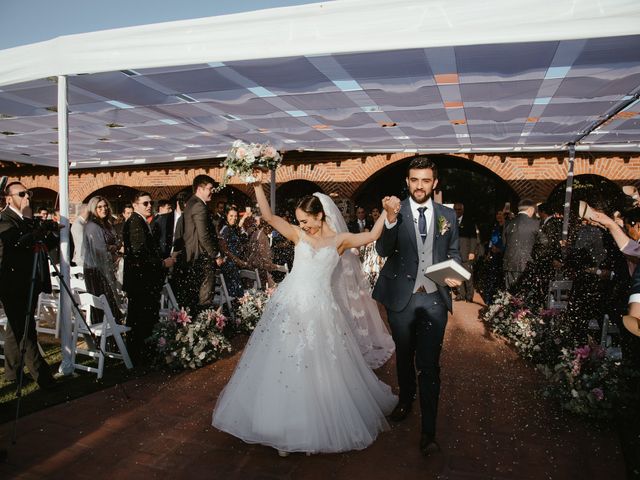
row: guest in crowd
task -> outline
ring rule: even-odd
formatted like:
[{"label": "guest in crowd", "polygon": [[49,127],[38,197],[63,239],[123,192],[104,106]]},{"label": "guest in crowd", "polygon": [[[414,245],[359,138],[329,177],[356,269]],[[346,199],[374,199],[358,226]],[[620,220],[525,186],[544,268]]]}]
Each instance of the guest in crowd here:
[{"label": "guest in crowd", "polygon": [[217,231],[219,232],[222,227],[226,221],[226,203],[223,201],[219,201],[216,203],[216,207],[212,217],[212,221],[213,221]]},{"label": "guest in crowd", "polygon": [[219,234],[220,248],[225,260],[221,268],[226,284],[229,295],[236,298],[244,296],[244,291],[239,273],[239,270],[248,268],[249,264],[243,259],[245,255],[245,245],[247,241],[247,237],[242,231],[238,224],[238,211],[232,207],[227,213],[225,225],[221,228]]},{"label": "guest in crowd", "polygon": [[133,363],[144,362],[148,359],[148,349],[144,342],[152,333],[153,327],[159,318],[160,296],[165,279],[167,269],[171,268],[175,261],[171,257],[162,259],[157,243],[146,220],[151,213],[153,204],[151,197],[147,192],[137,192],[133,200],[134,212],[125,223],[123,230],[123,234],[125,250],[124,279],[123,287],[128,297],[128,306],[127,323],[132,329],[127,335],[127,346]]},{"label": "guest in crowd", "polygon": [[531,261],[527,264],[524,276],[526,279],[518,289],[520,296],[527,299],[529,305],[543,306],[547,296],[550,282],[558,276],[562,260],[561,242],[562,238],[562,219],[558,213],[554,211],[551,205],[547,203],[541,203],[538,208],[540,219],[540,227],[532,250]]},{"label": "guest in crowd", "polygon": [[378,207],[374,207],[371,211],[371,218],[373,222],[374,224],[380,216],[381,214],[380,210]]},{"label": "guest in crowd", "polygon": [[[271,234],[271,247],[273,255],[273,263],[280,265],[286,265],[291,270],[294,260],[294,244],[288,240],[276,230],[274,228]],[[286,210],[281,210],[277,215],[283,218],[289,223],[294,223],[291,214]],[[272,275],[277,284],[279,282],[286,276],[286,272],[274,271]]]},{"label": "guest in crowd", "polygon": [[[573,282],[573,286],[567,315],[573,319],[578,327],[583,327],[581,340],[586,341],[587,329],[590,320],[596,320],[600,325],[606,313],[613,322],[619,322],[622,314],[626,307],[626,300],[630,284],[629,271],[624,257],[609,231],[584,220],[571,232],[566,261],[566,273]],[[594,208],[608,216],[613,216],[608,200],[598,197],[592,197],[590,202]]]},{"label": "guest in crowd", "polygon": [[82,203],[79,207],[77,216],[70,229],[72,242],[73,246],[72,263],[77,266],[83,267],[83,254],[82,250],[84,233],[84,229],[89,217],[90,213],[88,205],[86,203]]},{"label": "guest in crowd", "polygon": [[156,205],[157,207],[157,215],[161,215],[171,213],[173,210],[173,206],[170,200],[166,199],[162,199],[158,201]]},{"label": "guest in crowd", "polygon": [[[4,333],[4,361],[5,379],[9,382],[14,382],[18,379],[21,354],[20,346],[24,340],[24,362],[29,372],[40,388],[46,389],[53,386],[54,380],[48,365],[38,350],[36,327],[33,318],[39,293],[43,291],[51,291],[48,264],[43,257],[39,267],[40,273],[33,284],[34,290],[31,304],[28,300],[34,260],[34,247],[37,240],[42,240],[47,244],[52,244],[56,241],[50,233],[37,229],[32,219],[32,211],[30,205],[32,194],[21,182],[12,182],[5,186],[3,194],[5,198],[6,206],[0,213],[0,296],[8,321]],[[25,332],[25,319],[28,313],[31,319]]]},{"label": "guest in crowd", "polygon": [[[454,206],[458,224],[459,238],[459,247],[462,260],[462,264],[469,272],[473,272],[473,267],[479,247],[477,228],[476,224],[469,218],[465,214],[464,204],[458,201]],[[455,299],[461,301],[473,302],[474,291],[473,280],[471,277],[468,281],[463,281],[461,286],[457,288],[458,294]]]},{"label": "guest in crowd", "polygon": [[193,315],[200,309],[207,308],[212,303],[215,287],[215,269],[222,263],[222,259],[219,255],[218,239],[214,217],[207,207],[207,203],[211,200],[214,188],[214,180],[206,175],[197,175],[193,182],[193,196],[187,201],[183,215],[184,221],[183,239],[184,243],[184,261],[186,265],[188,281],[185,286],[187,289],[183,295],[187,299],[184,307],[190,307]]},{"label": "guest in crowd", "polygon": [[49,220],[49,212],[47,208],[46,207],[42,207],[40,208],[39,208],[36,215],[35,216],[42,220]]},{"label": "guest in crowd", "polygon": [[530,260],[539,227],[539,220],[535,216],[535,203],[529,199],[522,199],[518,205],[518,215],[512,221],[508,222],[504,229],[504,242],[505,248],[504,252],[503,265],[506,289],[509,289],[515,285]]},{"label": "guest in crowd", "polygon": [[367,215],[366,210],[362,207],[356,207],[356,218],[347,225],[348,228],[351,233],[360,233],[371,230],[373,226],[373,222]]},{"label": "guest in crowd", "polygon": [[[88,292],[96,296],[105,295],[115,319],[119,322],[123,320],[122,302],[118,293],[119,287],[116,277],[117,264],[119,260],[117,239],[115,229],[112,224],[112,219],[109,202],[103,196],[95,196],[90,199],[88,204],[89,216],[83,232],[82,249],[82,261],[84,278]],[[95,312],[100,317],[95,319],[96,323],[102,320],[99,312]]]},{"label": "guest in crowd", "polygon": [[249,238],[247,246],[247,261],[250,269],[257,269],[259,274],[262,286],[273,287],[276,285],[273,275],[274,272],[282,272],[284,267],[273,262],[273,257],[269,239],[274,229],[266,222],[262,221],[261,217],[251,217],[245,223],[245,229]]},{"label": "guest in crowd", "polygon": [[119,242],[122,246],[122,233],[125,222],[128,220],[133,212],[133,207],[131,203],[126,203],[123,207],[114,225]]},{"label": "guest in crowd", "polygon": [[483,301],[488,305],[492,304],[494,296],[504,287],[503,261],[504,251],[503,232],[505,224],[505,215],[503,210],[496,211],[496,222],[492,228],[488,245],[487,245],[485,261],[485,272],[483,280]]},{"label": "guest in crowd", "polygon": [[[179,198],[172,203],[167,200],[165,206],[157,208],[159,212],[154,218],[151,224],[152,231],[158,242],[162,257],[165,258],[171,255],[174,249],[174,239],[175,227],[181,216],[185,205],[184,194],[179,194]],[[182,201],[182,206],[179,205]]]}]

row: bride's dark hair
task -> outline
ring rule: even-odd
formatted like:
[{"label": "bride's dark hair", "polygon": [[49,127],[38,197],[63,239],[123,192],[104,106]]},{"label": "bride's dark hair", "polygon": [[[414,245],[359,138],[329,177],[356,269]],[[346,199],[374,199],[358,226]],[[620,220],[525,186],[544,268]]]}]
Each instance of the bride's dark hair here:
[{"label": "bride's dark hair", "polygon": [[321,202],[319,198],[313,195],[307,195],[299,200],[299,201],[295,209],[299,209],[306,213],[314,216],[318,214],[318,213],[322,213],[322,220],[324,221],[326,218],[326,213],[325,213]]}]

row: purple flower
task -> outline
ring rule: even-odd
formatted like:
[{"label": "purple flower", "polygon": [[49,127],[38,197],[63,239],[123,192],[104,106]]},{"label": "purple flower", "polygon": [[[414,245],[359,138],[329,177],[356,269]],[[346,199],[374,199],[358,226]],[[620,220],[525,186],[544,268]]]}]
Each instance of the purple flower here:
[{"label": "purple flower", "polygon": [[602,401],[604,398],[604,393],[602,389],[600,388],[595,388],[591,390],[591,392],[597,401]]},{"label": "purple flower", "polygon": [[589,358],[589,357],[591,353],[591,347],[588,345],[584,345],[584,346],[577,348],[574,351],[575,356],[576,354],[576,358],[581,360]]}]

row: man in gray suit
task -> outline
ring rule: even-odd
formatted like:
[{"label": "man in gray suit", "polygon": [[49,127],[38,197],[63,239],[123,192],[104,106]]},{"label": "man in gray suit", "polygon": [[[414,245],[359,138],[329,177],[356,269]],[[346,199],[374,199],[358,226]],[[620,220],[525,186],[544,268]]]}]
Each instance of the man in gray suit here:
[{"label": "man in gray suit", "polygon": [[529,261],[531,260],[533,247],[536,241],[540,224],[538,219],[534,218],[536,208],[534,202],[529,199],[522,199],[518,205],[518,215],[505,226],[504,231],[504,237],[505,251],[503,261],[503,267],[505,274],[505,280],[506,288],[509,289],[517,282]]},{"label": "man in gray suit", "polygon": [[[465,210],[463,202],[458,202],[454,204],[454,209],[456,213],[459,233],[459,249],[463,265],[469,272],[473,272],[473,266],[479,245],[477,230],[476,226],[472,219],[464,215]],[[472,278],[463,282],[461,286],[458,290],[460,294],[455,298],[462,301],[473,302],[474,292],[473,279]]]},{"label": "man in gray suit", "polygon": [[184,229],[182,238],[184,245],[184,257],[187,267],[187,305],[193,313],[211,304],[215,286],[215,270],[219,251],[217,234],[212,212],[208,209],[207,204],[211,199],[214,188],[214,180],[206,175],[197,175],[193,182],[194,195],[187,201],[184,213]]},{"label": "man in gray suit", "polygon": [[396,359],[399,390],[399,402],[389,418],[394,421],[404,420],[411,410],[418,386],[420,397],[420,406],[422,415],[420,449],[425,456],[439,448],[435,442],[435,429],[440,386],[440,366],[439,361],[448,315],[452,308],[450,288],[459,286],[461,282],[454,279],[446,279],[447,286],[437,285],[422,273],[429,266],[451,258],[461,263],[458,245],[458,227],[454,211],[433,201],[432,193],[437,184],[437,167],[428,157],[416,157],[409,165],[406,179],[410,197],[401,202],[395,197],[385,199],[382,204],[387,212],[384,231],[376,244],[377,253],[387,258],[373,292],[373,298],[385,305],[396,348]]}]

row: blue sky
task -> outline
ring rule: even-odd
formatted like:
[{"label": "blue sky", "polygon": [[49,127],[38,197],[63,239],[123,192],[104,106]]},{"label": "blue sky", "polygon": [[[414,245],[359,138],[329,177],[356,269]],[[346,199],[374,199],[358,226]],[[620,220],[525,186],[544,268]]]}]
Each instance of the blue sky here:
[{"label": "blue sky", "polygon": [[0,49],[8,48],[50,39],[62,35],[130,26],[227,14],[269,8],[313,3],[313,0],[129,0],[0,0]]}]

